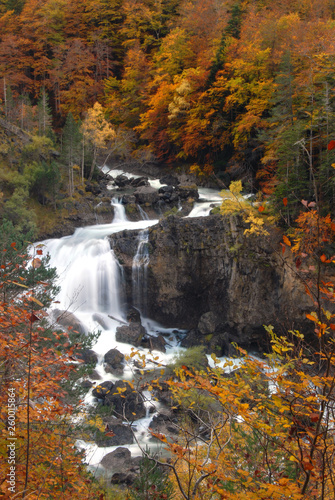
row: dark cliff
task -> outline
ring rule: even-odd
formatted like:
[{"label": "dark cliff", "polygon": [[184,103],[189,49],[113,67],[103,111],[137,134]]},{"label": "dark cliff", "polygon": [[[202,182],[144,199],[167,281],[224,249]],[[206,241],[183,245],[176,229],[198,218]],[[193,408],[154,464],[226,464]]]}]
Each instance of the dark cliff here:
[{"label": "dark cliff", "polygon": [[[263,325],[273,324],[281,334],[286,329],[300,328],[304,322],[306,312],[311,308],[302,286],[296,276],[294,263],[288,249],[282,256],[280,244],[281,234],[273,229],[269,237],[244,236],[245,225],[239,217],[224,218],[218,214],[208,217],[183,219],[172,216],[162,220],[149,230],[149,243],[150,261],[147,274],[147,315],[166,326],[191,329],[190,344],[199,343],[199,337],[207,342],[221,345],[234,341],[249,347],[258,344],[264,344],[265,334]],[[137,232],[124,231],[111,237],[111,244],[126,273],[128,303],[131,303],[131,272],[132,260],[137,248]]]}]

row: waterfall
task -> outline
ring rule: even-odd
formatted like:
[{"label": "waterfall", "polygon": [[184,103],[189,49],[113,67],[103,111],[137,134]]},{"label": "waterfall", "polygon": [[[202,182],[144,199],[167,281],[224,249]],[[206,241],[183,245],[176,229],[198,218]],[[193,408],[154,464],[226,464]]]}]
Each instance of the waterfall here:
[{"label": "waterfall", "polygon": [[109,240],[105,237],[99,238],[90,233],[89,227],[76,232],[73,236],[60,239],[48,240],[44,243],[46,250],[51,255],[50,266],[58,269],[60,292],[57,298],[60,308],[73,311],[90,312],[106,312],[120,317],[121,313],[119,294],[120,272],[119,265],[110,246]]},{"label": "waterfall", "polygon": [[140,310],[141,313],[146,317],[147,309],[147,270],[149,262],[149,248],[148,244],[149,238],[149,233],[148,229],[143,229],[138,236],[138,245],[136,254],[134,257],[132,265],[132,291],[133,305]]},{"label": "waterfall", "polygon": [[126,214],[124,205],[117,199],[117,198],[113,197],[111,203],[114,208],[114,216],[113,223],[119,223],[124,222],[128,220]]},{"label": "waterfall", "polygon": [[142,208],[138,203],[137,205],[138,209],[142,218],[142,220],[149,220],[149,216],[148,215]]}]

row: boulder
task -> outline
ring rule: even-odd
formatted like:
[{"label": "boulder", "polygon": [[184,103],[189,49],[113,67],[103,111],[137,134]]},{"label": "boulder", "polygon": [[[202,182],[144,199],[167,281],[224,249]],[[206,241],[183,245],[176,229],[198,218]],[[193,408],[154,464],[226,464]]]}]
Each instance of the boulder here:
[{"label": "boulder", "polygon": [[128,420],[132,421],[136,419],[142,418],[146,415],[146,411],[141,393],[133,389],[129,383],[124,381],[119,381],[114,384],[113,389],[108,392],[105,397],[105,404],[111,406],[114,415],[120,418],[125,418]]},{"label": "boulder", "polygon": [[128,472],[118,472],[113,474],[111,478],[111,484],[125,484],[129,486],[133,484],[137,477],[137,473],[130,471],[126,471]]},{"label": "boulder", "polygon": [[102,447],[117,446],[128,445],[133,444],[134,440],[133,433],[130,426],[123,424],[121,420],[115,418],[112,420],[108,420],[106,423],[106,432],[115,434],[113,436],[105,435],[97,438],[96,441],[97,445]]},{"label": "boulder", "polygon": [[149,425],[149,429],[156,433],[160,433],[166,435],[177,435],[179,432],[178,424],[178,420],[176,416],[169,410],[164,413],[160,413],[154,416],[152,420]]},{"label": "boulder", "polygon": [[213,334],[216,330],[216,329],[220,322],[220,319],[214,312],[210,311],[201,316],[201,317],[198,324],[198,328],[199,332],[203,335]]},{"label": "boulder", "polygon": [[144,337],[141,343],[141,346],[146,348],[150,350],[150,351],[155,350],[165,353],[166,351],[166,342],[164,338],[160,333],[158,336],[152,336],[152,335]]},{"label": "boulder", "polygon": [[132,194],[125,194],[122,198],[122,204],[126,205],[129,204],[134,204],[136,203],[136,199],[134,195]]},{"label": "boulder", "polygon": [[198,190],[196,185],[192,185],[188,186],[179,186],[176,188],[176,192],[181,200],[186,200],[190,198],[194,200],[198,200],[199,196]]},{"label": "boulder", "polygon": [[115,334],[116,341],[130,344],[136,347],[140,345],[142,340],[146,333],[145,328],[139,323],[131,323],[128,325],[124,325],[116,328],[116,332],[116,336]]},{"label": "boulder", "polygon": [[78,318],[71,312],[64,310],[54,309],[52,312],[52,316],[53,320],[61,326],[66,329],[71,329],[72,331],[76,331],[81,334],[86,334],[86,330]]},{"label": "boulder", "polygon": [[115,179],[114,177],[114,182],[117,186],[121,188],[124,187],[130,183],[130,179],[126,176],[122,174],[120,175],[118,175]]},{"label": "boulder", "polygon": [[151,205],[158,202],[159,199],[159,195],[157,190],[150,186],[142,186],[137,189],[134,193],[135,199],[136,197],[136,202],[140,204],[149,204]]},{"label": "boulder", "polygon": [[139,310],[132,306],[128,309],[128,310],[126,318],[129,323],[141,323],[141,316]]},{"label": "boulder", "polygon": [[94,313],[92,316],[92,319],[98,323],[104,330],[108,330],[109,328],[106,321],[104,317],[98,313]]},{"label": "boulder", "polygon": [[161,184],[165,184],[171,186],[176,186],[180,183],[177,177],[172,175],[173,174],[167,174],[160,178],[160,180]]},{"label": "boulder", "polygon": [[120,471],[128,469],[129,463],[131,459],[131,452],[127,448],[119,447],[115,450],[105,455],[102,459],[100,463],[106,468],[115,470]]},{"label": "boulder", "polygon": [[105,381],[93,388],[92,395],[95,397],[99,399],[105,399],[112,389],[114,385],[115,384],[111,381]]},{"label": "boulder", "polygon": [[132,187],[150,186],[150,184],[148,180],[148,177],[141,177],[137,178],[132,178],[130,183]]},{"label": "boulder", "polygon": [[84,349],[82,350],[81,350],[78,356],[81,360],[82,359],[85,364],[89,364],[96,365],[98,361],[98,357],[96,353],[93,350],[89,349]]},{"label": "boulder", "polygon": [[124,356],[121,352],[116,349],[111,349],[105,354],[104,359],[105,364],[104,368],[107,373],[112,373],[116,375],[122,374],[124,367]]}]

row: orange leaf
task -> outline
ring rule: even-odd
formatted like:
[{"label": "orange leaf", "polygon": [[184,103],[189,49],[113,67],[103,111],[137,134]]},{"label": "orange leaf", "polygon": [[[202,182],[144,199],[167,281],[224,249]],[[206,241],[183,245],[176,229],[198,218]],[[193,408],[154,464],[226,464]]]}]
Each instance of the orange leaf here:
[{"label": "orange leaf", "polygon": [[334,233],[335,231],[335,223],[332,222],[331,225],[331,229]]},{"label": "orange leaf", "polygon": [[283,240],[284,242],[287,246],[291,246],[291,242],[290,241],[285,234],[284,236],[283,234]]},{"label": "orange leaf", "polygon": [[282,254],[286,253],[285,252],[286,247],[285,246],[284,244],[280,242],[280,244],[282,248]]},{"label": "orange leaf", "polygon": [[286,208],[288,201],[286,197],[284,198],[283,199],[283,203]]},{"label": "orange leaf", "polygon": [[13,248],[16,246],[16,242],[12,242],[10,246]]},{"label": "orange leaf", "polygon": [[323,263],[326,262],[327,258],[324,253],[323,255],[321,255],[320,259]]},{"label": "orange leaf", "polygon": [[263,206],[259,206],[258,209],[259,212],[263,212],[265,209],[265,207]]},{"label": "orange leaf", "polygon": [[335,324],[330,324],[330,326],[331,330],[335,330]]},{"label": "orange leaf", "polygon": [[309,319],[314,322],[318,322],[318,319],[314,316],[310,314],[306,314],[306,318]]}]

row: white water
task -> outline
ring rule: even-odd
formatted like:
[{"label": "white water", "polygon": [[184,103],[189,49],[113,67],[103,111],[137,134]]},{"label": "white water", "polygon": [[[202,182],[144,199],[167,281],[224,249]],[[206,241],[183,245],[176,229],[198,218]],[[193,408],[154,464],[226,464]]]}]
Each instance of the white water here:
[{"label": "white water", "polygon": [[[117,342],[115,338],[116,328],[120,325],[120,321],[126,321],[121,299],[122,269],[117,261],[109,243],[108,236],[126,229],[143,230],[139,233],[138,248],[133,263],[133,302],[144,314],[146,307],[146,272],[149,261],[147,228],[157,223],[157,220],[143,220],[135,222],[128,221],[122,204],[114,197],[112,203],[115,215],[112,223],[81,228],[76,230],[73,235],[59,239],[50,239],[43,242],[45,246],[44,253],[50,253],[50,267],[56,267],[59,278],[58,284],[61,290],[57,299],[56,308],[73,312],[83,324],[87,332],[101,331],[101,335],[93,348],[99,359],[96,370],[101,377],[100,383],[105,380],[117,381],[117,377],[105,372],[103,364],[103,355],[115,347],[125,355],[130,355],[133,347],[125,343]],[[142,323],[151,335],[162,333],[167,337],[167,350],[165,354],[155,351],[149,353],[147,349],[139,348],[148,358],[155,355],[155,360],[165,365],[172,361],[173,357],[182,349],[178,345],[178,340],[171,329],[167,329],[147,318],[142,318]],[[216,190],[199,189],[200,199],[195,205],[189,217],[208,215],[212,204],[216,205],[222,202],[222,198]],[[105,454],[118,447],[98,447],[93,443],[79,442],[78,446],[86,449],[86,462],[91,465],[98,465]],[[153,415],[148,415],[143,419],[136,421],[136,436],[144,446],[150,438],[148,427]],[[132,366],[125,366],[123,379],[131,379],[133,375]],[[129,445],[132,455],[141,454],[137,445]],[[94,404],[95,400],[89,391],[85,400],[89,404]],[[151,181],[152,186],[159,187],[159,181]],[[115,170],[110,173],[114,175],[124,172]]]}]

